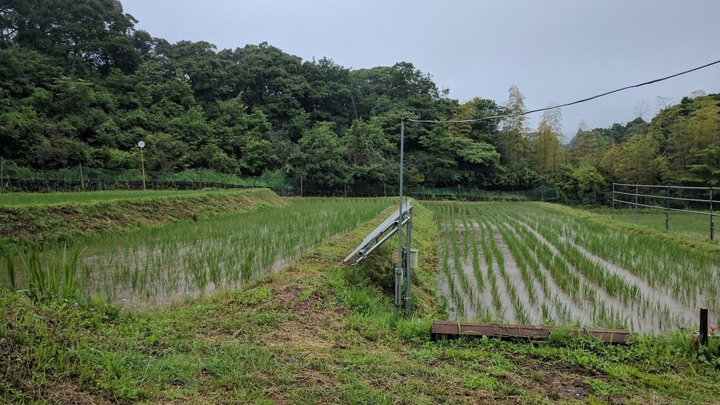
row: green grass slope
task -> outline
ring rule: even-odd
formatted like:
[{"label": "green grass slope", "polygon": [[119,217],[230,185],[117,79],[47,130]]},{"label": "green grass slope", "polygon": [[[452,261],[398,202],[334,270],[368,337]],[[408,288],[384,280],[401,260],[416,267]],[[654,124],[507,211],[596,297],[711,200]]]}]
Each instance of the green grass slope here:
[{"label": "green grass slope", "polygon": [[121,230],[146,225],[155,225],[177,220],[195,219],[221,212],[246,210],[260,204],[281,205],[283,201],[269,189],[252,189],[248,190],[195,191],[185,192],[176,191],[120,192],[103,192],[43,194],[0,195],[0,255],[15,245],[21,246],[71,242],[85,236]]}]

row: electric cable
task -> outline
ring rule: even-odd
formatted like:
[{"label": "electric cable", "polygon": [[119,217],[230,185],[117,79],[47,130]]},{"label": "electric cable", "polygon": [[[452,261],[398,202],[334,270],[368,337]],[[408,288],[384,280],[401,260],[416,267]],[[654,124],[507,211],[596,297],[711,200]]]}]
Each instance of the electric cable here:
[{"label": "electric cable", "polygon": [[530,110],[519,113],[508,114],[484,117],[472,119],[456,120],[434,120],[412,119],[406,119],[410,122],[421,123],[467,123],[478,122],[487,120],[507,118],[526,115],[574,105],[586,102],[612,94],[626,90],[636,88],[660,82],[683,75],[712,66],[720,63],[720,59],[713,62],[697,67],[667,76],[637,84],[624,87],[609,91],[596,95],[578,100],[558,105],[542,108]]}]

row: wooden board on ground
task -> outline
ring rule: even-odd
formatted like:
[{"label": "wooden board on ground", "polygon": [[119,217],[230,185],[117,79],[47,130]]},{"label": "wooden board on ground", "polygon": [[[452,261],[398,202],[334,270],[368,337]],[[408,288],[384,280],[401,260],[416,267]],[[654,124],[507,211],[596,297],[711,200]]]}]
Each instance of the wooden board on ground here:
[{"label": "wooden board on ground", "polygon": [[608,343],[617,344],[626,343],[630,335],[629,330],[615,329],[575,328],[565,328],[546,326],[465,322],[453,321],[435,320],[432,325],[431,336],[433,340],[442,337],[451,337],[468,336],[513,339],[543,340],[548,338],[551,332],[554,330],[560,329],[574,334],[592,336],[604,342]]}]

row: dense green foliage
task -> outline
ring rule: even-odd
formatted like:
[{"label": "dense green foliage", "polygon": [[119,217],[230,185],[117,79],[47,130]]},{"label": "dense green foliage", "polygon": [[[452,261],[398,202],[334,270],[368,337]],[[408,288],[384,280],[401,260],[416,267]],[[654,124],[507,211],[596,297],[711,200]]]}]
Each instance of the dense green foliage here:
[{"label": "dense green foliage", "polygon": [[[167,173],[200,168],[244,176],[305,177],[308,186],[337,190],[353,186],[382,188],[382,184],[397,184],[400,118],[469,119],[525,111],[525,100],[517,86],[511,86],[507,103],[478,98],[460,104],[409,61],[357,71],[340,66],[327,58],[305,61],[266,43],[219,51],[212,43],[184,41],[172,43],[135,28],[136,19],[125,13],[117,0],[7,0],[0,8],[0,156],[22,167],[46,170],[79,166],[116,170],[135,169],[138,159],[137,141],[146,141],[146,170]],[[562,184],[561,197],[568,202],[587,203],[600,202],[609,181],[716,184],[720,168],[719,95],[696,97],[664,109],[648,124],[640,118],[625,125],[615,124],[608,129],[581,130],[567,148],[562,143],[562,124],[559,110],[547,113],[536,130],[529,129],[524,116],[450,125],[406,125],[407,181],[410,186],[442,187],[457,186],[512,190],[532,188],[544,184]]]}]

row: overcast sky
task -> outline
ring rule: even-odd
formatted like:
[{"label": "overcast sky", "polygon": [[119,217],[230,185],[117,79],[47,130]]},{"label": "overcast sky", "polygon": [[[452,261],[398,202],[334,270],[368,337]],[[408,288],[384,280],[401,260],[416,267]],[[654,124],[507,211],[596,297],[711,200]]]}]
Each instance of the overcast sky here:
[{"label": "overcast sky", "polygon": [[[355,69],[388,66],[404,60],[431,76],[438,86],[450,90],[450,97],[463,101],[481,97],[505,103],[510,85],[517,85],[526,98],[526,108],[531,109],[567,102],[654,79],[720,60],[720,0],[504,0],[486,1],[374,0],[354,1],[332,0],[121,0],[125,11],[140,21],[136,27],[171,42],[183,40],[207,41],[224,50],[265,42],[304,60],[327,57],[343,67]],[[563,109],[564,133],[571,138],[583,119],[591,127],[606,127],[615,122],[627,122],[636,117],[637,106],[642,103],[648,107],[646,121],[655,115],[658,96],[676,103],[693,91],[720,92],[720,64],[661,83],[619,93],[584,104]],[[537,124],[541,114],[531,116],[531,126]]]}]

